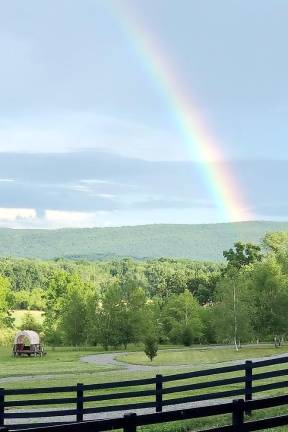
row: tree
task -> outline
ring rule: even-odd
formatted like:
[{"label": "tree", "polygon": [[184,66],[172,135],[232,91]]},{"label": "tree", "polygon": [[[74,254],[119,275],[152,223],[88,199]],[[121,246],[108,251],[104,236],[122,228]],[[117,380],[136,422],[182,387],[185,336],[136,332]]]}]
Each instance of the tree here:
[{"label": "tree", "polygon": [[70,274],[66,272],[57,270],[53,275],[49,282],[45,297],[46,303],[44,311],[44,321],[43,325],[45,333],[46,340],[54,345],[64,342],[70,345],[75,345],[83,343],[86,339],[86,328],[85,293],[87,286],[76,273]]},{"label": "tree", "polygon": [[247,341],[252,338],[253,333],[251,321],[252,313],[251,298],[249,290],[247,286],[247,281],[250,276],[251,268],[243,268],[242,270],[238,270],[230,268],[229,272],[220,280],[217,286],[214,302],[212,319],[216,338],[220,343],[233,341],[237,351],[241,341]]},{"label": "tree", "polygon": [[20,329],[23,330],[32,330],[38,332],[36,333],[40,333],[42,330],[42,326],[40,322],[33,316],[31,312],[26,312],[23,317],[21,322]]},{"label": "tree", "polygon": [[203,326],[200,314],[200,306],[198,302],[188,290],[185,290],[185,292],[178,295],[174,294],[169,297],[163,308],[162,315],[162,319],[164,330],[167,334],[171,342],[184,343],[184,335],[187,334],[187,328],[189,328],[192,335],[192,341],[199,340],[203,333]]},{"label": "tree", "polygon": [[274,232],[270,233],[267,233],[264,238],[263,240],[263,244],[266,249],[275,253],[286,252],[288,251],[288,232]]},{"label": "tree", "polygon": [[157,356],[158,346],[157,339],[154,335],[150,335],[146,337],[144,343],[145,343],[144,350],[144,351],[146,355],[151,361],[152,363],[153,359]]},{"label": "tree", "polygon": [[97,318],[98,326],[98,339],[105,349],[111,346],[117,346],[122,345],[126,348],[129,343],[134,343],[142,340],[146,333],[148,308],[147,303],[147,298],[143,289],[139,287],[137,281],[133,279],[129,279],[124,283],[119,284],[118,280],[115,280],[102,290],[102,294],[98,308]]},{"label": "tree", "polygon": [[98,319],[99,315],[98,312],[100,304],[101,306],[100,299],[100,295],[91,284],[90,287],[86,292],[86,330],[87,342],[92,346],[96,346],[99,342],[99,324],[100,324]]},{"label": "tree", "polygon": [[252,273],[249,285],[251,297],[251,303],[253,306],[253,323],[257,337],[266,339],[269,338],[279,342],[288,331],[287,311],[288,309],[288,279],[275,255],[269,255],[263,262],[256,265]]},{"label": "tree", "polygon": [[11,328],[13,327],[14,321],[13,316],[12,318],[10,310],[13,304],[14,300],[13,292],[11,291],[10,282],[8,278],[1,276],[0,277],[0,326]]},{"label": "tree", "polygon": [[244,243],[239,241],[234,243],[234,249],[230,248],[228,251],[224,251],[223,254],[227,261],[227,266],[224,273],[231,268],[238,269],[238,270],[244,266],[251,264],[258,261],[261,261],[263,257],[260,246],[250,243]]},{"label": "tree", "polygon": [[62,303],[67,291],[67,286],[70,277],[69,274],[62,270],[58,270],[53,272],[51,275],[45,295],[46,305],[44,311],[44,318],[43,327],[46,341],[55,346],[62,343],[63,337],[60,327],[62,311]]},{"label": "tree", "polygon": [[43,310],[45,307],[45,293],[43,289],[41,288],[33,288],[29,294],[29,309],[32,310]]},{"label": "tree", "polygon": [[188,325],[185,327],[184,327],[182,335],[182,342],[184,346],[191,346],[193,342],[194,338],[193,332],[191,327]]},{"label": "tree", "polygon": [[60,323],[60,328],[64,337],[64,343],[72,346],[83,345],[87,340],[87,319],[86,296],[87,285],[82,281],[78,275],[74,274],[69,277],[65,296],[62,301],[62,307]]}]

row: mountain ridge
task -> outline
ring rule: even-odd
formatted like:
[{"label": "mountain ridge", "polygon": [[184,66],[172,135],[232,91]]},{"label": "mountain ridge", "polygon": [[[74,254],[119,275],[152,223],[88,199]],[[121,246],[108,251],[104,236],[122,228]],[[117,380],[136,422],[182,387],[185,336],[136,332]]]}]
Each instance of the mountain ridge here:
[{"label": "mountain ridge", "polygon": [[76,228],[63,228],[55,230],[49,229],[22,229],[0,228],[0,256],[20,257],[44,259],[55,259],[60,257],[74,259],[100,260],[115,259],[125,257],[129,257],[137,259],[150,259],[163,257],[172,258],[186,258],[200,260],[219,261],[223,259],[223,250],[230,248],[236,240],[260,244],[266,232],[279,231],[288,231],[288,222],[258,221],[250,222],[221,223],[211,224],[158,224],[114,227]]}]

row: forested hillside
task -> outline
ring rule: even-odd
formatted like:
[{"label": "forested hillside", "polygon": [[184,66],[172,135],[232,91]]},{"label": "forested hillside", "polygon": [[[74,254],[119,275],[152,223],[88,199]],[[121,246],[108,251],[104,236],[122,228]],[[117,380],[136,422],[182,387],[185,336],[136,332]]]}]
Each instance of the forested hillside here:
[{"label": "forested hillside", "polygon": [[[98,262],[59,260],[48,261],[16,258],[0,258],[0,344],[11,344],[15,331],[15,327],[40,331],[48,345],[100,345],[104,348],[126,346],[130,343],[141,343],[153,336],[153,343],[168,343],[190,345],[194,343],[234,343],[237,348],[240,342],[273,341],[279,345],[288,335],[287,309],[288,305],[288,232],[266,234],[263,243],[263,249],[252,243],[237,242],[223,253],[226,262],[220,263],[164,258],[138,261],[130,259]],[[43,311],[42,323],[36,321],[35,316],[29,312],[16,324],[15,310]]]},{"label": "forested hillside", "polygon": [[14,230],[4,228],[0,229],[0,256],[28,257],[32,258],[49,259],[60,257],[93,260],[100,260],[119,257],[131,257],[138,259],[164,257],[185,258],[216,261],[223,259],[222,251],[228,248],[237,240],[259,244],[266,232],[279,231],[288,231],[288,223],[283,222],[245,222],[241,223],[191,225],[151,225],[128,227],[77,229],[45,230]]}]

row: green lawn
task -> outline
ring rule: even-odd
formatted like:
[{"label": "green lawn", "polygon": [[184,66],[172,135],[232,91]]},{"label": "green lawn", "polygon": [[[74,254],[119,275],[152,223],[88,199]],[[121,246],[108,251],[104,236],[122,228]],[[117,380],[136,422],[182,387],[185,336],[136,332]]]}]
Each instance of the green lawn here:
[{"label": "green lawn", "polygon": [[237,351],[233,347],[225,348],[204,348],[177,350],[172,350],[158,351],[157,357],[151,362],[143,352],[128,353],[127,355],[121,355],[117,356],[117,360],[131,364],[163,366],[184,365],[191,365],[191,367],[200,367],[203,365],[212,365],[224,362],[257,358],[281,354],[284,353],[288,353],[288,346],[277,348],[271,345],[258,345],[260,346],[244,347]]},{"label": "green lawn", "polygon": [[[1,348],[0,351],[0,378],[28,376],[39,376],[39,380],[41,380],[41,376],[52,375],[49,381],[51,386],[53,385],[54,375],[59,375],[60,380],[66,375],[71,374],[80,379],[82,374],[91,374],[93,373],[116,369],[116,367],[112,367],[98,366],[91,363],[87,363],[80,361],[80,357],[86,355],[95,353],[92,351],[57,351],[49,350],[46,356],[40,358],[38,357],[19,357],[13,358],[11,355],[11,349]],[[20,377],[17,384],[21,384],[21,379]]]},{"label": "green lawn", "polygon": [[[1,348],[0,353],[0,378],[8,379],[6,383],[1,383],[1,387],[10,388],[44,387],[73,385],[80,381],[86,384],[119,381],[155,376],[155,370],[140,372],[130,372],[112,367],[99,366],[81,362],[79,358],[83,355],[94,354],[98,349],[79,350],[63,349],[54,351],[49,349],[47,356],[43,358],[11,358],[10,350]],[[167,350],[159,352],[158,362],[165,365],[174,364],[180,365],[184,358],[187,364],[191,364],[191,370],[198,369],[202,364],[213,363],[220,363],[227,360],[253,358],[281,353],[286,351],[285,347],[277,350],[271,346],[254,347],[243,348],[237,353],[232,349],[198,349]],[[200,428],[222,425],[230,421],[230,416],[218,416],[217,418],[197,419],[184,422],[139,428],[143,431],[170,432],[175,431],[190,431]],[[227,385],[220,388],[188,391],[184,393],[167,394],[166,399],[228,389]],[[116,405],[120,403],[132,403],[131,399],[124,398],[119,400],[85,403],[86,407],[94,406]],[[166,383],[165,387],[177,386],[184,384],[210,381],[211,376],[188,380]],[[176,369],[169,366],[159,371],[165,375],[180,373],[189,369],[180,366]],[[262,397],[285,393],[285,389],[281,389],[258,394],[257,397]],[[115,393],[113,389],[86,392],[86,395],[91,395]],[[30,399],[29,394],[15,397],[10,396],[7,400],[16,399]],[[154,396],[138,398],[135,402],[154,400]],[[128,357],[143,357],[142,352],[128,354]],[[260,384],[286,379],[286,377],[269,380],[263,380]],[[225,378],[243,374],[244,372],[225,374]],[[137,390],[146,390],[155,386],[138,386]],[[54,397],[75,396],[68,393],[62,394],[57,393]],[[275,367],[262,368],[256,373],[275,369]],[[34,376],[33,380],[23,380],[24,375]],[[116,390],[120,392],[131,391],[131,387]],[[267,411],[263,413],[257,413],[256,417],[269,415]],[[229,389],[241,387],[241,383],[229,387]],[[278,408],[273,410],[273,414],[284,411]],[[43,397],[49,399],[54,396],[48,394]],[[285,368],[285,365],[279,365],[276,369]],[[15,379],[9,381],[9,377],[15,377],[19,379]],[[147,364],[151,364],[147,361],[142,359]],[[224,378],[224,374],[218,378]],[[288,429],[277,429],[283,431]]]}]

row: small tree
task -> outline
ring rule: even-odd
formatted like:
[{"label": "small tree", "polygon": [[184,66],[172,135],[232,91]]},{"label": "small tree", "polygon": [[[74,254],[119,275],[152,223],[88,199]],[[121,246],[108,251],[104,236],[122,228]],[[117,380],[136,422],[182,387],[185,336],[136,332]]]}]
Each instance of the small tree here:
[{"label": "small tree", "polygon": [[184,346],[191,346],[193,342],[193,337],[194,339],[192,328],[188,326],[186,326],[183,331],[182,336],[182,342]]},{"label": "small tree", "polygon": [[144,345],[145,343],[144,351],[146,355],[151,361],[152,363],[153,359],[157,356],[158,347],[158,343],[156,337],[152,335],[145,337]]},{"label": "small tree", "polygon": [[42,326],[40,322],[29,312],[26,312],[23,317],[21,322],[20,329],[23,330],[30,330],[35,331],[39,333],[42,331]]}]

